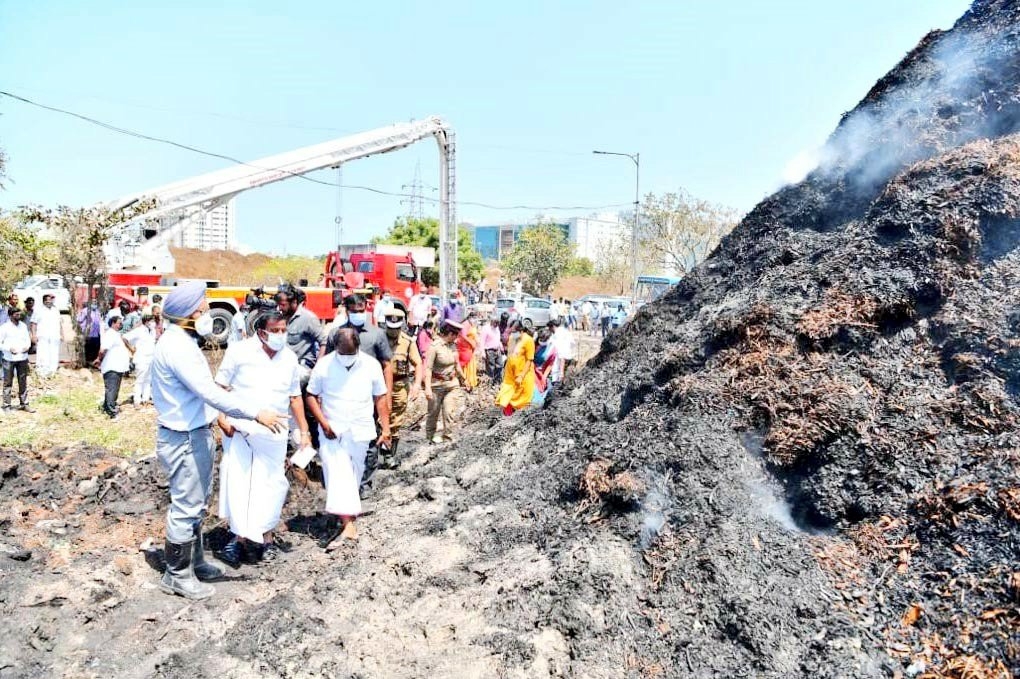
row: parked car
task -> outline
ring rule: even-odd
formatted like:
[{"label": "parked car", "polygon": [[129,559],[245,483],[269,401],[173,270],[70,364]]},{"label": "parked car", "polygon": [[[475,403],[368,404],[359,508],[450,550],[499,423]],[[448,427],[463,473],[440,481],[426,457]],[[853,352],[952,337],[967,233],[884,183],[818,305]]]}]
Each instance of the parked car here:
[{"label": "parked car", "polygon": [[59,275],[53,274],[51,275],[33,275],[26,278],[14,286],[13,292],[18,295],[22,304],[27,297],[33,297],[38,307],[42,305],[42,295],[51,293],[54,297],[54,307],[64,313],[70,312],[70,295],[63,284],[63,278]]},{"label": "parked car", "polygon": [[517,304],[514,299],[507,297],[501,297],[496,299],[491,314],[491,320],[498,322],[503,312],[509,313],[511,321],[515,320],[519,314],[516,308]]},{"label": "parked car", "polygon": [[593,304],[598,305],[604,301],[610,299],[611,295],[599,294],[587,294],[573,301],[573,306],[578,309],[585,301],[589,301]]},{"label": "parked car", "polygon": [[529,297],[522,300],[518,311],[523,324],[528,327],[542,327],[548,325],[551,317],[551,301],[545,299]]}]

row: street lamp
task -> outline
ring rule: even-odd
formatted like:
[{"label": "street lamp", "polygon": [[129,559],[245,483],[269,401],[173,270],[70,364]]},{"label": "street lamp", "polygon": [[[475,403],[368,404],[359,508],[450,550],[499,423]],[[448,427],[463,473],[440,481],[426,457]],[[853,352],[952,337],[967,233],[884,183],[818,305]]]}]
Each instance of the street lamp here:
[{"label": "street lamp", "polygon": [[639,211],[640,206],[639,201],[640,156],[640,153],[628,154],[630,153],[600,151],[595,149],[592,154],[603,155],[610,155],[627,157],[635,163],[635,188],[634,211],[634,222],[632,226],[631,258],[632,270],[632,285],[631,294],[633,298],[638,274],[637,265],[637,245],[638,233]]}]

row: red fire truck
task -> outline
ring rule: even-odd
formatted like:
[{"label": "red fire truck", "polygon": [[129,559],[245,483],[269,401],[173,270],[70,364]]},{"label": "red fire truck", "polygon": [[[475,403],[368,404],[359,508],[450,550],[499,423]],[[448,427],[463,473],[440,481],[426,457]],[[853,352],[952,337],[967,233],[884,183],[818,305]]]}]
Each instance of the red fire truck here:
[{"label": "red fire truck", "polygon": [[[375,302],[385,292],[391,293],[395,305],[405,310],[411,297],[424,289],[420,277],[420,267],[434,266],[434,249],[378,245],[347,245],[327,255],[323,277],[324,286],[299,285],[306,295],[305,306],[325,322],[332,321],[344,297],[356,293],[367,297],[370,312]],[[271,299],[277,289],[273,287],[255,289],[242,286],[223,285],[219,280],[206,280],[207,298],[215,325],[211,339],[221,344],[226,342],[232,317],[243,303],[258,292],[262,299]],[[173,279],[158,273],[112,272],[108,275],[108,301],[112,306],[122,300],[137,304],[143,296],[166,295],[181,279]]]}]

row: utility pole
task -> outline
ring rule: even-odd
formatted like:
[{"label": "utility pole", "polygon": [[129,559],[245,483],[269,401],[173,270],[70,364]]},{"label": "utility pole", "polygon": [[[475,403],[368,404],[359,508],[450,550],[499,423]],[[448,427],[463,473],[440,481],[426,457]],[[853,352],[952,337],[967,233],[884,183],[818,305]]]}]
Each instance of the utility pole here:
[{"label": "utility pole", "polygon": [[635,165],[635,187],[634,210],[634,221],[632,226],[631,251],[631,263],[632,275],[631,296],[634,297],[638,277],[637,256],[637,248],[640,208],[640,153],[628,154],[630,153],[600,151],[595,149],[592,154],[603,155],[610,155],[628,157]]},{"label": "utility pole", "polygon": [[342,214],[343,204],[343,181],[342,164],[336,166],[337,172],[337,203],[335,220],[336,242],[338,247],[343,244],[343,218]]}]

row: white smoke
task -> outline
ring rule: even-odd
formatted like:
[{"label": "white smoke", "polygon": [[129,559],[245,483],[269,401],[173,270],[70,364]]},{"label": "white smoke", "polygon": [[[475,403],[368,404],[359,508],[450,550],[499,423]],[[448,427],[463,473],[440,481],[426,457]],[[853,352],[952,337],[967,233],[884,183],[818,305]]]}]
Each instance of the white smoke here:
[{"label": "white smoke", "polygon": [[641,519],[640,541],[641,549],[648,549],[664,528],[667,520],[667,512],[671,504],[667,477],[653,476],[648,479],[649,491],[642,500],[641,505],[642,510]]},{"label": "white smoke", "polygon": [[[862,187],[878,185],[905,166],[943,150],[986,136],[1011,132],[1018,127],[1014,108],[1003,111],[1003,97],[1015,105],[1018,95],[1013,92],[998,92],[988,83],[998,83],[997,73],[1008,64],[1008,56],[1016,49],[984,36],[960,31],[942,35],[924,58],[907,67],[906,71],[914,81],[907,85],[892,85],[870,102],[848,115],[822,148],[802,151],[787,163],[782,176],[789,183],[797,183],[813,172],[847,171],[849,180]],[[889,77],[904,77],[899,73]]]},{"label": "white smoke", "polygon": [[781,176],[783,185],[790,185],[799,183],[805,179],[810,173],[818,167],[822,156],[822,147],[813,147],[799,152],[787,162],[783,169]]}]

